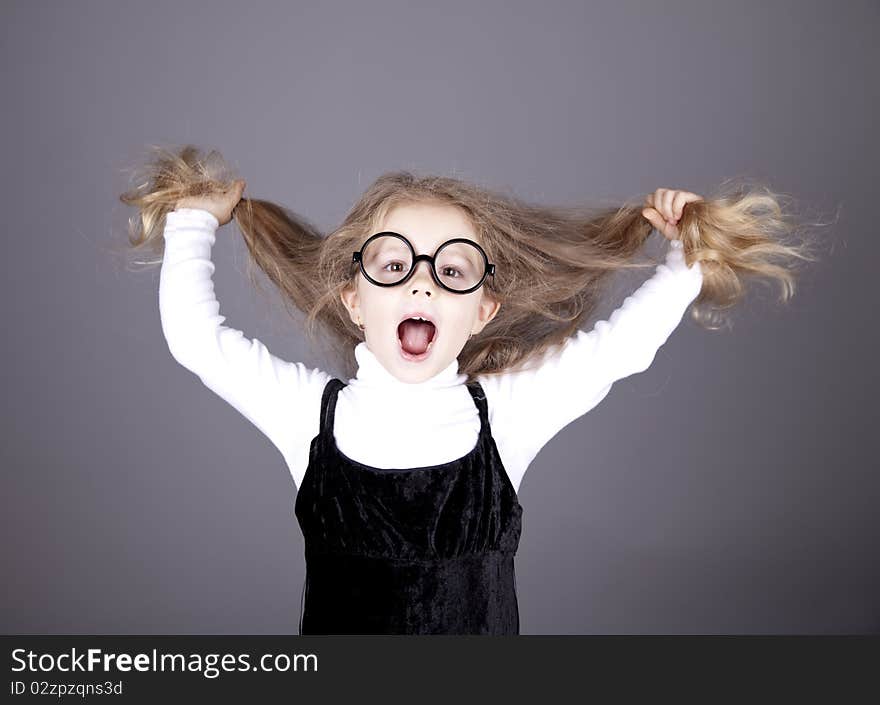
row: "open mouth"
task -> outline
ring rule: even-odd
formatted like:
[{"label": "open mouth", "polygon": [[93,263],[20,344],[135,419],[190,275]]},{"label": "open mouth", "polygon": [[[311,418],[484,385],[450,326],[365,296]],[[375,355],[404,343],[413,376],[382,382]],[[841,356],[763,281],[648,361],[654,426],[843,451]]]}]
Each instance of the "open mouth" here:
[{"label": "open mouth", "polygon": [[400,322],[397,329],[397,333],[400,350],[403,358],[410,361],[420,361],[426,359],[429,355],[437,337],[437,327],[433,322],[426,320],[420,320],[416,317],[407,317]]}]

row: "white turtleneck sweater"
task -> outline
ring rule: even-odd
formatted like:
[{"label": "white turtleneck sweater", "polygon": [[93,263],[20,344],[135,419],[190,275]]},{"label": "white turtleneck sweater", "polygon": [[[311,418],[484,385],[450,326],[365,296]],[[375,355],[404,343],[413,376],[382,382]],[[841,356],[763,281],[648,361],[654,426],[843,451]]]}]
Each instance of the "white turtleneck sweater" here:
[{"label": "white turtleneck sweater", "polygon": [[[164,232],[165,250],[160,276],[159,299],[162,328],[173,358],[260,429],[280,451],[298,489],[308,464],[311,440],[318,434],[321,395],[332,374],[275,357],[258,339],[248,340],[240,330],[224,326],[212,280],[214,265],[210,257],[219,221],[206,210],[184,208],[168,213]],[[670,242],[665,262],[605,320],[600,321],[588,332],[580,331],[544,355],[539,366],[529,370],[477,377],[487,397],[491,431],[513,487],[518,491],[524,472],[542,447],[566,425],[591,410],[606,396],[615,381],[647,369],[702,288],[702,274],[698,262],[687,268],[680,242]],[[362,341],[354,347],[358,372],[339,393],[333,433],[339,451],[355,461],[376,468],[417,468],[445,463],[468,454],[477,442],[480,425],[478,411],[455,361],[427,381],[411,384],[395,379]]]}]

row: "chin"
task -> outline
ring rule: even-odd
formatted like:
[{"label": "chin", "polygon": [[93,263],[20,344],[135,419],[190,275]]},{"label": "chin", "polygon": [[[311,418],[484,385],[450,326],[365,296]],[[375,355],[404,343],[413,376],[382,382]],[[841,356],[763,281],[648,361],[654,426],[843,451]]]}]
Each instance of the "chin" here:
[{"label": "chin", "polygon": [[401,358],[399,351],[395,351],[396,358],[394,361],[395,376],[401,381],[409,383],[417,383],[425,381],[434,376],[444,369],[452,360],[445,361],[445,357],[437,351],[432,350],[430,355],[424,360],[420,362],[407,361]]}]

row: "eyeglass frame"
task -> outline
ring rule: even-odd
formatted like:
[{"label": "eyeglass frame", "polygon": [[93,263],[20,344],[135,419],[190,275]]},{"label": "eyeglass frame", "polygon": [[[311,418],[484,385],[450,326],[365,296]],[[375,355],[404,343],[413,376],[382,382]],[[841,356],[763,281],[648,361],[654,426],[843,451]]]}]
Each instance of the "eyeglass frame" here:
[{"label": "eyeglass frame", "polygon": [[[360,271],[369,282],[379,287],[392,287],[402,285],[413,276],[421,260],[427,261],[433,279],[441,288],[456,294],[467,294],[477,290],[483,285],[487,277],[495,275],[495,264],[489,263],[488,257],[482,247],[477,243],[467,238],[453,238],[439,245],[433,256],[425,254],[416,255],[413,245],[404,235],[391,231],[381,231],[369,237],[364,243],[359,251],[353,252],[352,257],[352,263],[358,263]],[[362,254],[371,241],[380,237],[388,235],[394,236],[404,241],[410,250],[412,257],[412,265],[408,274],[398,282],[392,283],[381,283],[373,279],[367,274],[363,261]],[[483,257],[485,268],[482,276],[479,282],[471,288],[464,290],[451,289],[440,280],[435,267],[435,260],[437,253],[447,245],[456,242],[463,242],[474,246]]]}]

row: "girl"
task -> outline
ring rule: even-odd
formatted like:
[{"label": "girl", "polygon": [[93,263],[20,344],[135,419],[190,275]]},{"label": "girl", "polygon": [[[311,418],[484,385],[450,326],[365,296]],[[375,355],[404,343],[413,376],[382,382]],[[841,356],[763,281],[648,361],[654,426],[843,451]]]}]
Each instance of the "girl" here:
[{"label": "girl", "polygon": [[[340,226],[326,237],[302,218],[270,202],[242,198],[244,180],[233,180],[215,151],[203,158],[193,146],[175,152],[158,149],[138,187],[120,197],[141,210],[129,240],[136,249],[164,247],[159,292],[162,328],[172,356],[257,426],[282,453],[298,490],[294,509],[305,539],[306,575],[300,625],[301,634],[361,633],[418,634],[519,634],[514,564],[523,513],[516,494],[529,463],[555,434],[598,404],[618,380],[646,369],[694,301],[695,318],[703,324],[739,298],[743,275],[764,275],[783,283],[783,301],[793,294],[792,259],[813,260],[806,245],[783,244],[780,236],[792,230],[773,193],[757,190],[707,200],[686,190],[658,189],[639,206],[599,209],[537,206],[453,179],[396,172],[383,175],[371,185]],[[307,329],[313,340],[318,323],[342,354],[348,380],[273,356],[261,342],[225,325],[213,290],[211,250],[218,229],[234,216],[256,264],[284,294],[285,301],[307,314]],[[595,308],[602,283],[618,268],[648,266],[632,260],[654,228],[670,241],[663,265],[607,319],[585,332],[577,329]]]}]

